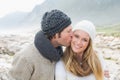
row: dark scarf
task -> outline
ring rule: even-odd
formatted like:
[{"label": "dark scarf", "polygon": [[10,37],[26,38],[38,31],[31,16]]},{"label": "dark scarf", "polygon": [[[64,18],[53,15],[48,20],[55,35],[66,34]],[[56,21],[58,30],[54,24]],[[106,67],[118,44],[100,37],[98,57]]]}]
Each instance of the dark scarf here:
[{"label": "dark scarf", "polygon": [[34,43],[36,47],[40,53],[41,55],[42,53],[42,56],[48,59],[52,62],[52,61],[56,61],[60,60],[60,59],[63,54],[62,47],[60,46],[56,48],[52,45],[49,39],[47,39],[42,31],[40,31],[36,34],[35,38]]}]

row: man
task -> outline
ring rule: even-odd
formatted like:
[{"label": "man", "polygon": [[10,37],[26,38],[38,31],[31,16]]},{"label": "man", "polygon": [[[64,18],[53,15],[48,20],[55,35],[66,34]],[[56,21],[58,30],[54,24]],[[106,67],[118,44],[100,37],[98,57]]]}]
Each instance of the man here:
[{"label": "man", "polygon": [[41,27],[42,30],[37,33],[35,37],[34,43],[29,46],[19,53],[15,55],[14,61],[13,62],[13,66],[9,72],[10,75],[16,80],[54,80],[55,64],[61,57],[63,53],[61,45],[62,46],[69,46],[71,41],[72,32],[71,21],[69,17],[66,14],[59,10],[53,10],[49,12],[46,12],[43,16],[41,23],[42,26]]}]

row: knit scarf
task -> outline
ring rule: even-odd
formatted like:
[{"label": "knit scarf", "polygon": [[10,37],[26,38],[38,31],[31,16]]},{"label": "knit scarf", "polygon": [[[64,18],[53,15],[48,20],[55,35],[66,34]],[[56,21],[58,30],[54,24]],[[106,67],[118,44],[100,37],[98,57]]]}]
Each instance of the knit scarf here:
[{"label": "knit scarf", "polygon": [[63,55],[63,51],[61,46],[59,46],[55,48],[51,43],[49,39],[47,39],[42,31],[39,31],[35,36],[35,38],[34,43],[40,54],[42,54],[42,56],[46,58],[51,61],[51,62],[60,60],[61,56]]}]

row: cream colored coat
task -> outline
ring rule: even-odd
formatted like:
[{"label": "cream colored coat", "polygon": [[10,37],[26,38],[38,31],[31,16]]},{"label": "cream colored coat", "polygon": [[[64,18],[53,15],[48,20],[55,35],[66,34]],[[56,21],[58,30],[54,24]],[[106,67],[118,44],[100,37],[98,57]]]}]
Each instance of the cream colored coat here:
[{"label": "cream colored coat", "polygon": [[13,61],[12,68],[9,72],[10,76],[16,80],[54,80],[54,74],[55,70],[54,72],[55,66],[55,62],[51,62],[47,59],[45,58],[41,55],[33,44],[30,44],[32,45],[28,45],[30,46],[26,48],[21,52],[15,55],[15,57]]}]

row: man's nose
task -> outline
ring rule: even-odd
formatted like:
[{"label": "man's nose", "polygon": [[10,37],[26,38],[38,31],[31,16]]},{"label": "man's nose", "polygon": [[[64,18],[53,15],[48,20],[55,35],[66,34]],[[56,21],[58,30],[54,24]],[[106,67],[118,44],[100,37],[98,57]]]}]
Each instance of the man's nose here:
[{"label": "man's nose", "polygon": [[72,37],[73,36],[73,32],[71,30],[70,36]]}]

